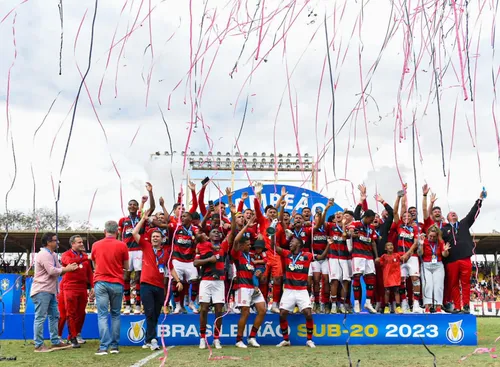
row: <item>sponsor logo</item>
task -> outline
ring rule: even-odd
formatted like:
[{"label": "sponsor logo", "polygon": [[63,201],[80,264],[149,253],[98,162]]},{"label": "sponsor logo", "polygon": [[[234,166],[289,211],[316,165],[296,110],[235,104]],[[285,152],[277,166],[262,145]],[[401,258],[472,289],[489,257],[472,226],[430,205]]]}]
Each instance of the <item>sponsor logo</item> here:
[{"label": "sponsor logo", "polygon": [[5,278],[1,280],[0,286],[3,291],[5,291],[9,288],[10,284],[9,279]]},{"label": "sponsor logo", "polygon": [[464,320],[458,320],[460,321],[449,323],[448,322],[449,326],[446,332],[446,336],[448,340],[449,341],[454,344],[460,343],[463,340],[464,336],[464,331],[461,326],[463,321]]},{"label": "sponsor logo", "polygon": [[129,340],[133,343],[139,343],[143,341],[145,337],[145,331],[143,327],[145,320],[139,320],[141,321],[134,322],[130,322],[130,327],[127,332],[127,336]]}]

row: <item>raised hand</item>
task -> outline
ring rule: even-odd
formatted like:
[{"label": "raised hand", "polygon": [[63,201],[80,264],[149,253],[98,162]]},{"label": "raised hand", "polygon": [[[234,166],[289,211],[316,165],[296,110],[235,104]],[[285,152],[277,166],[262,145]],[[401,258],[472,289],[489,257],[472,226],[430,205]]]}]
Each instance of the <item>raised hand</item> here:
[{"label": "raised hand", "polygon": [[254,189],[256,194],[260,194],[262,192],[263,188],[263,184],[260,182],[256,182],[254,185]]},{"label": "raised hand", "polygon": [[423,185],[422,189],[423,193],[423,195],[427,195],[429,193],[430,189],[429,185],[428,184],[424,184],[426,185]]},{"label": "raised hand", "polygon": [[332,207],[334,204],[334,200],[335,199],[331,198],[328,200],[327,207]]},{"label": "raised hand", "polygon": [[444,247],[444,251],[449,251],[451,248],[450,244],[448,243],[446,243]]},{"label": "raised hand", "polygon": [[150,182],[146,182],[146,189],[149,193],[150,192],[153,190],[152,184]]},{"label": "raised hand", "polygon": [[226,194],[228,197],[232,197],[233,196],[233,192],[232,192],[231,188],[227,187],[225,190]]},{"label": "raised hand", "polygon": [[286,187],[284,185],[281,189],[281,196],[283,196],[283,197],[287,195],[289,193],[286,191]]},{"label": "raised hand", "polygon": [[431,199],[431,204],[434,204],[437,200],[438,199],[435,193],[433,193],[432,192],[431,197],[430,201]]},{"label": "raised hand", "polygon": [[381,203],[385,202],[384,201],[383,197],[379,194],[375,194],[377,195],[374,195],[375,200]]},{"label": "raised hand", "polygon": [[246,201],[244,200],[248,199],[249,195],[248,192],[243,192],[241,196],[241,200]]},{"label": "raised hand", "polygon": [[147,195],[143,195],[145,196],[142,196],[141,201],[143,204],[146,203],[149,197]]},{"label": "raised hand", "polygon": [[366,186],[364,184],[360,184],[359,186],[358,184],[358,189],[360,192],[360,197],[362,201],[363,201],[367,199]]},{"label": "raised hand", "polygon": [[188,187],[191,191],[195,191],[196,189],[196,184],[194,182],[190,181],[189,181],[187,187],[188,185]]},{"label": "raised hand", "polygon": [[164,204],[164,200],[163,197],[160,197],[159,199],[159,203],[161,207],[163,207],[165,203]]},{"label": "raised hand", "polygon": [[233,204],[231,204],[229,205],[230,211],[232,214],[236,214],[237,213],[237,209],[235,205]]}]

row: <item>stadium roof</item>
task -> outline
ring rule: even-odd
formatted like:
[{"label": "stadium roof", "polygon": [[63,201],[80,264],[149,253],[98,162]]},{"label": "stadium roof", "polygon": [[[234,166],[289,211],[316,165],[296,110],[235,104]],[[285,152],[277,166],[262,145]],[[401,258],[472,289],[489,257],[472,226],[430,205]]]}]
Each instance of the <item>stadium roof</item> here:
[{"label": "stadium roof", "polygon": [[[26,252],[27,249],[32,249],[35,238],[35,231],[9,231],[7,238],[5,251],[8,253]],[[473,238],[477,241],[476,254],[495,254],[495,252],[500,252],[500,234],[475,234]],[[73,235],[78,234],[82,236],[87,244],[87,238],[88,240],[89,251],[94,242],[95,242],[105,237],[103,231],[77,232],[79,231],[60,231],[58,235],[60,243],[60,250],[64,251],[69,249],[69,238]],[[41,239],[44,232],[41,232],[36,235],[36,249],[40,249]],[[4,231],[0,231],[0,249],[3,249],[3,243],[6,232]]]}]

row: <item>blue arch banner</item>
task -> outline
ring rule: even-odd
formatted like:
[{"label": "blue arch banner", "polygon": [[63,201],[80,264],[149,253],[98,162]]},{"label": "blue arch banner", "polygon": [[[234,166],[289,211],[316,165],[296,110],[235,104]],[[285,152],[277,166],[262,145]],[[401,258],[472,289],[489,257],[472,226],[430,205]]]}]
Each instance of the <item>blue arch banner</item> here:
[{"label": "blue arch banner", "polygon": [[[286,185],[275,185],[269,184],[263,186],[261,206],[264,208],[268,205],[276,205],[281,193],[282,186],[286,188],[288,194],[285,198],[288,204],[285,208],[285,210],[291,213],[294,209],[297,213],[301,213],[304,208],[309,207],[313,214],[319,209],[324,210],[327,204],[329,198],[326,197],[318,193],[302,187]],[[255,195],[252,187],[247,187],[234,191],[232,200],[237,207],[241,200],[241,196],[245,192],[249,193],[249,198],[245,200],[244,207],[246,209],[253,209],[253,204]],[[327,217],[333,215],[338,211],[343,211],[342,207],[336,203],[333,207],[328,210]],[[219,199],[226,204],[228,203],[227,196],[223,196]],[[228,215],[229,215],[229,208],[225,208]],[[219,200],[213,202],[217,203]]]}]

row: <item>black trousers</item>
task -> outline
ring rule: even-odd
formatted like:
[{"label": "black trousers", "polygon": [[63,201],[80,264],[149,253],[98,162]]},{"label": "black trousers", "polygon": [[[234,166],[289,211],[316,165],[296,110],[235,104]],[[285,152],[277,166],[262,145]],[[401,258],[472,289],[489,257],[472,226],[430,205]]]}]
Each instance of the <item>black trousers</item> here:
[{"label": "black trousers", "polygon": [[164,288],[160,288],[146,283],[141,283],[141,298],[146,318],[146,335],[145,342],[149,344],[153,338],[154,340],[157,336],[157,327],[159,318],[161,311],[165,298]]}]

